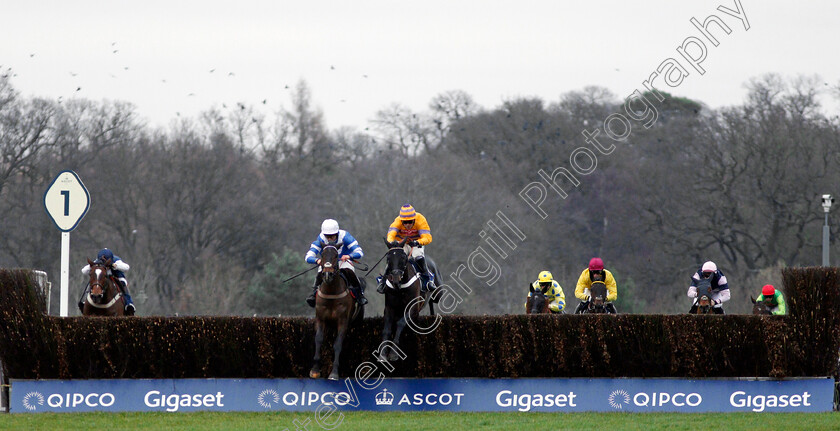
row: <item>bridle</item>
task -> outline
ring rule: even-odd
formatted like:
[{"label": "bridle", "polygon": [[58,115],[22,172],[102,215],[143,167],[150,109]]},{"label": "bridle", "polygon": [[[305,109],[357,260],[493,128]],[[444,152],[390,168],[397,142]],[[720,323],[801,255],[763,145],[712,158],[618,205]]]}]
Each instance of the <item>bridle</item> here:
[{"label": "bridle", "polygon": [[100,282],[100,278],[109,279],[108,268],[104,265],[98,264],[90,267],[90,274],[97,274],[97,271],[103,271],[104,273],[101,278],[97,275],[94,280],[94,276],[91,277],[92,281],[89,282],[91,288],[86,297],[88,304],[93,307],[101,309],[106,309],[111,307],[121,298],[122,294],[118,289],[116,293],[108,303],[102,304],[95,302],[92,293],[94,287],[98,287],[102,292],[98,297],[104,297],[107,287]]},{"label": "bridle", "polygon": [[[419,274],[415,273],[413,277],[408,278],[408,266],[409,268],[408,256],[402,247],[392,247],[387,251],[386,256],[393,256],[399,254],[403,255],[402,261],[403,265],[398,268],[392,268],[390,265],[390,258],[386,264],[385,277],[385,284],[388,288],[395,289],[403,289],[408,287],[415,283],[419,277]],[[394,274],[399,274],[399,279],[395,279]]]},{"label": "bridle", "polygon": [[[332,281],[332,278],[338,275],[339,266],[341,261],[338,257],[338,248],[333,244],[325,245],[321,251],[322,261],[320,265],[322,273],[326,282]],[[329,294],[322,292],[320,285],[318,288],[318,296],[325,299],[340,299],[346,297],[348,294],[348,290],[346,287],[341,293],[335,294]],[[336,255],[335,264],[331,261],[327,262],[323,260],[323,251],[329,248],[334,250]]]}]

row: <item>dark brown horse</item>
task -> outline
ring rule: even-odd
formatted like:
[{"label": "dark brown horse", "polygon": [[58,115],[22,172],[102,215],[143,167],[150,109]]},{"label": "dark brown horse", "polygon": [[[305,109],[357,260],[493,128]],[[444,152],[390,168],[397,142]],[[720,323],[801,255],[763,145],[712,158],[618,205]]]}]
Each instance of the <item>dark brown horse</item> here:
[{"label": "dark brown horse", "polygon": [[526,314],[545,314],[550,312],[549,307],[549,303],[545,295],[549,287],[540,287],[540,289],[534,289],[533,285],[529,283],[529,288],[530,294],[527,299],[526,304]]},{"label": "dark brown horse", "polygon": [[124,316],[124,300],[117,285],[117,281],[113,279],[109,269],[112,263],[110,259],[100,263],[96,263],[88,258],[88,263],[90,268],[89,277],[89,291],[84,299],[84,304],[82,312],[82,316]]},{"label": "dark brown horse", "polygon": [[758,301],[751,296],[750,297],[753,304],[752,314],[757,315],[772,315],[771,308],[763,301]]},{"label": "dark brown horse", "polygon": [[607,297],[608,291],[606,285],[603,281],[593,281],[589,289],[590,291],[590,300],[588,306],[583,310],[582,314],[605,314],[612,313],[611,303],[607,302]]},{"label": "dark brown horse", "polygon": [[[410,262],[404,247],[407,242],[407,238],[400,243],[384,241],[389,250],[386,255],[385,284],[385,299],[384,318],[383,341],[390,341],[393,333],[393,342],[398,345],[402,333],[408,323],[407,318],[413,322],[417,321],[421,310],[428,302],[430,309],[430,314],[434,316],[434,307],[433,302],[429,300],[429,292],[421,292],[421,280],[414,267]],[[392,349],[390,353],[386,355],[389,348],[383,347],[379,358],[395,361],[399,355]],[[431,265],[428,258],[426,263]]]},{"label": "dark brown horse", "polygon": [[698,293],[697,301],[694,303],[689,311],[689,314],[714,314],[711,292],[711,280],[704,278],[697,281],[697,289]]},{"label": "dark brown horse", "polygon": [[339,271],[340,260],[338,251],[334,243],[324,246],[321,252],[320,263],[322,278],[316,297],[315,314],[315,325],[316,329],[315,342],[315,354],[312,367],[309,374],[311,378],[319,378],[321,374],[321,349],[327,324],[334,324],[337,330],[337,334],[333,344],[334,358],[331,372],[328,378],[332,380],[338,380],[339,376],[338,372],[340,356],[345,336],[351,322],[364,317],[364,308],[357,305],[355,300],[350,293],[347,282]]},{"label": "dark brown horse", "polygon": [[713,305],[711,296],[708,294],[702,294],[697,298],[696,308],[692,309],[696,312],[693,314],[713,314],[712,309]]}]

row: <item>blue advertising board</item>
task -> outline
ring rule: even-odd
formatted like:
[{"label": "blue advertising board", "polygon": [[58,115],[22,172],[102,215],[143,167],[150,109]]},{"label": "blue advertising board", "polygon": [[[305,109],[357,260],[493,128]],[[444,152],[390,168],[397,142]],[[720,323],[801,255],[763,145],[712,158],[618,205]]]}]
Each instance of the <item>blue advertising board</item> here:
[{"label": "blue advertising board", "polygon": [[349,379],[338,381],[306,379],[217,379],[77,380],[11,380],[10,413],[111,411],[156,411],[179,412],[202,411],[319,411],[323,410],[412,411],[474,411],[603,412],[616,411],[639,412],[830,412],[833,406],[834,380],[830,378],[814,378],[775,380],[701,379],[579,379],[542,378],[538,379],[381,379],[374,382]]}]

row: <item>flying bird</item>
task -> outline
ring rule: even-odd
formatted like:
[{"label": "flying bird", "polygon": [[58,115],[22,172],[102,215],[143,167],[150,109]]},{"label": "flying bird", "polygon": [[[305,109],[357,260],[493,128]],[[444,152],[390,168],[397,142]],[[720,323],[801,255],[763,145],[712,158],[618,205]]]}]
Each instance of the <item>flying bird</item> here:
[{"label": "flying bird", "polygon": [[335,70],[335,67],[331,65],[330,68],[331,70]]},{"label": "flying bird", "polygon": [[215,68],[210,70],[209,69],[209,73],[214,73],[216,69]]},{"label": "flying bird", "polygon": [[80,91],[81,89],[81,87],[77,87],[76,92]]},{"label": "flying bird", "polygon": [[267,103],[267,99],[263,99],[262,102],[262,104],[266,105],[265,104]]}]

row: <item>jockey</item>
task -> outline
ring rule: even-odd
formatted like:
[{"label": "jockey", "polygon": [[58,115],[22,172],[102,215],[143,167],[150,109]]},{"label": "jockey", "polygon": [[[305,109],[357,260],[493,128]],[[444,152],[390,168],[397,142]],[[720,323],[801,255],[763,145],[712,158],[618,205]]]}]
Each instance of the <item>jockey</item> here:
[{"label": "jockey", "polygon": [[575,296],[581,301],[574,314],[580,314],[589,304],[589,289],[594,281],[600,281],[604,282],[607,288],[608,292],[606,300],[609,312],[615,314],[617,311],[612,303],[617,299],[617,284],[611,272],[604,269],[604,265],[601,258],[595,257],[590,260],[588,268],[583,270],[579,278],[575,291]]},{"label": "jockey", "polygon": [[[694,304],[689,312],[692,313],[696,312],[697,306],[697,298],[704,293],[709,293],[713,304],[712,312],[715,314],[725,314],[721,304],[730,299],[730,294],[728,282],[725,276],[717,267],[715,263],[711,261],[707,261],[702,266],[692,277],[692,280],[688,290],[687,296],[694,299]],[[708,292],[698,292],[698,285],[709,283]]]},{"label": "jockey", "polygon": [[[409,204],[405,204],[401,207],[399,215],[389,227],[386,240],[390,242],[401,241],[408,238],[405,248],[406,254],[413,259],[419,269],[420,275],[423,280],[421,288],[423,292],[434,290],[434,275],[428,269],[425,260],[423,247],[431,243],[432,239],[431,231],[426,218]],[[385,293],[385,278],[380,278],[376,292]]]},{"label": "jockey", "polygon": [[[356,299],[359,305],[365,305],[368,301],[364,295],[364,291],[358,278],[351,260],[361,259],[364,255],[363,251],[357,241],[349,232],[340,229],[337,221],[333,219],[327,219],[322,222],[321,231],[318,237],[311,245],[305,256],[305,261],[310,264],[320,264],[320,255],[323,246],[334,243],[338,248],[340,262],[339,267],[346,276],[351,288],[356,295]],[[311,293],[306,299],[307,304],[314,308],[316,299],[316,293],[322,281],[322,275],[320,267]]]},{"label": "jockey", "polygon": [[[98,252],[95,263],[101,264],[108,260],[112,261],[110,271],[111,275],[118,281],[118,285],[124,298],[125,310],[126,315],[131,316],[135,314],[136,309],[127,286],[127,280],[124,272],[129,270],[130,266],[126,263],[118,256],[114,255],[112,251],[106,247]],[[88,285],[84,290],[78,304],[80,311],[83,310],[86,295],[90,286]],[[90,272],[90,265],[85,265],[80,272],[88,276]]]},{"label": "jockey", "polygon": [[565,308],[565,296],[562,288],[557,281],[553,280],[552,274],[548,271],[543,271],[539,273],[538,280],[534,281],[530,286],[528,297],[532,297],[533,291],[546,289],[545,294],[546,299],[549,303],[549,310],[553,313],[561,313]]},{"label": "jockey", "polygon": [[768,285],[763,286],[761,295],[756,298],[756,302],[763,301],[768,307],[773,315],[786,315],[786,305],[782,293],[773,286],[768,284]]}]

